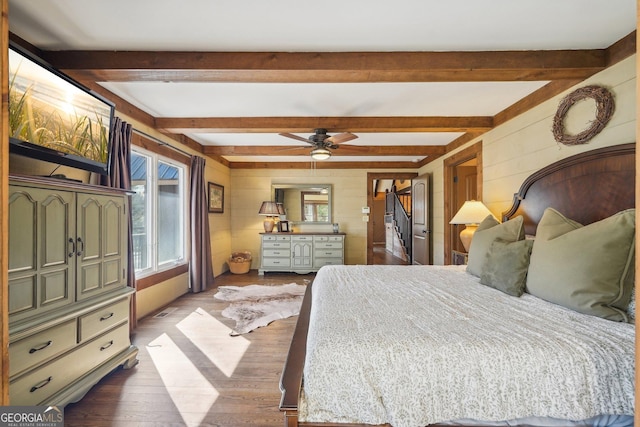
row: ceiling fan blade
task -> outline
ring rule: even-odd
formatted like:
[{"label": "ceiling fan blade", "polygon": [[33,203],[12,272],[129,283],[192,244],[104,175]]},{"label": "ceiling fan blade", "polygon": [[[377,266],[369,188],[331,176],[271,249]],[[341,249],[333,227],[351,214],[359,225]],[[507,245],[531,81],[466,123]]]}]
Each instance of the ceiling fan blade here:
[{"label": "ceiling fan blade", "polygon": [[279,135],[293,139],[301,141],[308,143],[311,143],[307,138],[301,137],[297,135],[289,133],[280,133]]},{"label": "ceiling fan blade", "polygon": [[334,144],[340,144],[358,138],[358,136],[354,134],[348,132],[342,133],[334,135],[324,140],[327,142]]}]

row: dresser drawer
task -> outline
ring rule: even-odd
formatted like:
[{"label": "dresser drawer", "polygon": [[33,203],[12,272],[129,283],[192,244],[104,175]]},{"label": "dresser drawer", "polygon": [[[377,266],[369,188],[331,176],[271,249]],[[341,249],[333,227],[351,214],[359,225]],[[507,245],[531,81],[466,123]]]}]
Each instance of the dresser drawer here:
[{"label": "dresser drawer", "polygon": [[343,259],[341,258],[315,258],[314,261],[314,268],[319,268],[326,265],[342,265],[343,263]]},{"label": "dresser drawer", "polygon": [[314,254],[315,258],[321,258],[325,257],[332,258],[338,258],[342,259],[343,253],[341,249],[315,249]]},{"label": "dresser drawer", "polygon": [[266,257],[283,257],[287,258],[291,256],[291,252],[289,248],[285,248],[287,249],[264,249],[263,252],[263,256]]},{"label": "dresser drawer", "polygon": [[289,242],[291,238],[290,236],[280,235],[274,234],[276,235],[263,235],[262,238],[263,242]]},{"label": "dresser drawer", "polygon": [[265,267],[290,267],[291,263],[291,259],[289,258],[263,258],[262,266]]},{"label": "dresser drawer", "polygon": [[129,327],[127,322],[119,327],[70,352],[55,360],[18,378],[10,383],[9,390],[11,403],[15,405],[30,406],[39,404],[75,380],[126,348],[130,345],[129,338]]},{"label": "dresser drawer", "polygon": [[119,301],[80,317],[79,320],[78,342],[83,342],[99,334],[128,319],[129,315],[129,303],[128,299],[123,299]]},{"label": "dresser drawer", "polygon": [[269,241],[271,242],[264,242],[263,245],[263,249],[276,248],[284,249],[288,249],[291,247],[291,243],[287,241],[288,242],[273,242]]},{"label": "dresser drawer", "polygon": [[293,236],[292,239],[293,242],[312,242],[314,236],[310,235],[300,235],[298,236]]},{"label": "dresser drawer", "polygon": [[9,344],[10,372],[11,377],[22,372],[75,346],[77,337],[76,320],[73,320],[54,326],[48,329]]},{"label": "dresser drawer", "polygon": [[342,242],[344,236],[340,235],[336,236],[327,235],[323,235],[321,236],[314,236],[314,241],[317,242]]},{"label": "dresser drawer", "polygon": [[334,242],[330,242],[326,241],[328,242],[315,242],[313,246],[317,249],[330,249],[335,248],[340,249],[344,246],[342,241],[337,242],[333,241]]}]

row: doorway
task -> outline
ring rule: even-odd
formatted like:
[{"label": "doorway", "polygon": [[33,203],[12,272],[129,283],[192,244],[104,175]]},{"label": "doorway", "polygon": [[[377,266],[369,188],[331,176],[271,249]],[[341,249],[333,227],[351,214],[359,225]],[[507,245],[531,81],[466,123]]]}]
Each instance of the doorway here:
[{"label": "doorway", "polygon": [[[384,222],[385,204],[380,198],[376,198],[376,194],[381,192],[375,190],[375,182],[381,182],[387,180],[394,180],[398,182],[405,181],[410,187],[412,178],[417,177],[417,173],[397,172],[385,172],[381,173],[367,173],[367,204],[370,208],[369,222],[367,224],[367,265],[380,264],[392,264],[397,261],[393,258],[388,258],[384,257],[386,250],[384,246],[379,244],[383,238],[381,233],[384,233],[385,226]],[[376,252],[384,256],[375,257]],[[378,190],[382,187],[378,186]]]},{"label": "doorway", "polygon": [[482,200],[482,140],[472,146],[455,154],[444,160],[444,231],[444,265],[452,264],[452,251],[465,252],[459,237],[460,232],[464,226],[448,224],[450,220],[466,200]]}]

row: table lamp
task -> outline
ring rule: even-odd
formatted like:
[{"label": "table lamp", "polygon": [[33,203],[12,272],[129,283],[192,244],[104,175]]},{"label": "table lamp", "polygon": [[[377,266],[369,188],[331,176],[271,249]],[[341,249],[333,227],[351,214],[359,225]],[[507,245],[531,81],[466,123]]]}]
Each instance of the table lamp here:
[{"label": "table lamp", "polygon": [[480,201],[470,200],[465,202],[449,223],[452,224],[463,224],[466,226],[460,233],[460,239],[466,251],[469,252],[469,248],[474,234],[480,222],[481,222],[489,215],[494,216],[485,205]]},{"label": "table lamp", "polygon": [[280,214],[280,210],[276,202],[268,201],[263,201],[259,211],[259,215],[265,215],[266,217],[263,223],[264,229],[266,233],[272,233],[274,226],[274,216],[278,216]]}]

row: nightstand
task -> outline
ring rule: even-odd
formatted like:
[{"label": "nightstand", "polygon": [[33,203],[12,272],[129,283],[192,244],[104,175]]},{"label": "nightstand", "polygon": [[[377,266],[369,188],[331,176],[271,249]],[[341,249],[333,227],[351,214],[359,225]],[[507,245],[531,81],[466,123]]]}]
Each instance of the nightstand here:
[{"label": "nightstand", "polygon": [[468,254],[464,252],[453,250],[452,253],[452,265],[466,265],[468,260]]}]

